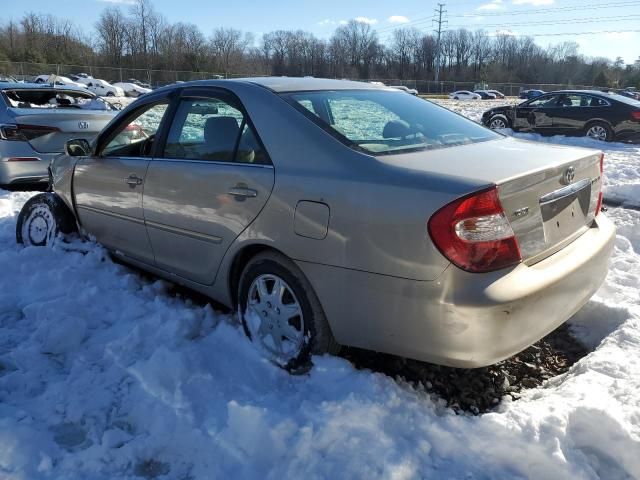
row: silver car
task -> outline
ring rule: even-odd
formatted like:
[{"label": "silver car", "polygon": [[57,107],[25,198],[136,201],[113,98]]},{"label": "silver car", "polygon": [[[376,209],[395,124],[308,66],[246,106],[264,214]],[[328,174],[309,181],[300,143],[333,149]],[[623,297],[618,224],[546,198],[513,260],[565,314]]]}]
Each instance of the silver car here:
[{"label": "silver car", "polygon": [[52,193],[41,194],[26,202],[17,222],[17,241],[29,245],[47,245],[58,233],[92,235],[119,259],[205,294],[235,310],[248,336],[275,362],[292,369],[313,354],[336,353],[343,344],[459,367],[489,365],[519,352],[556,328],[582,307],[604,280],[614,240],[615,226],[600,212],[603,156],[599,151],[526,142],[503,136],[436,105],[394,89],[356,82],[303,78],[254,78],[241,80],[191,82],[156,90],[133,103],[103,130],[93,143],[81,140],[67,142],[67,153],[52,162]]},{"label": "silver car", "polygon": [[66,140],[78,138],[91,139],[106,126],[117,112],[110,105],[84,89],[68,86],[59,87],[50,85],[6,82],[0,84],[0,186],[21,183],[32,183],[48,180],[47,167],[53,158],[63,152]]}]

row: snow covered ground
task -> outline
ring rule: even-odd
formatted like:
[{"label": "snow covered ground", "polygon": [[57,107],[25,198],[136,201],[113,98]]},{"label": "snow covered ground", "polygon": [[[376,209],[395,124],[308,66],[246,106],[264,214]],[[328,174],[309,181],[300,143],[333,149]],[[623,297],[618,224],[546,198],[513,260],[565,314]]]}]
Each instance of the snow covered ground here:
[{"label": "snow covered ground", "polygon": [[[152,280],[111,261],[99,246],[87,243],[60,244],[52,249],[17,247],[14,236],[16,215],[30,192],[0,192],[0,479],[110,479],[319,478],[613,479],[640,478],[640,211],[612,207],[608,213],[619,227],[610,273],[599,293],[571,321],[574,332],[593,350],[566,374],[548,381],[543,387],[527,390],[519,401],[503,401],[494,412],[480,416],[456,415],[438,398],[381,374],[357,370],[343,358],[317,358],[309,376],[292,377],[261,359],[230,318],[172,293],[167,283]],[[606,144],[607,193],[629,203],[640,202],[640,150],[632,145]],[[460,106],[445,101],[476,120],[487,102]],[[539,140],[585,145],[586,140],[527,136]]]}]

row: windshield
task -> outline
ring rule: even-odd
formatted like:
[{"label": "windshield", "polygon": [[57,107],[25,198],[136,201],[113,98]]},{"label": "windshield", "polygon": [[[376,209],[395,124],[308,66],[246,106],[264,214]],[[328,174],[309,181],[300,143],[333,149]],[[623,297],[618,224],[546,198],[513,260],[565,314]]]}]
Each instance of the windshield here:
[{"label": "windshield", "polygon": [[353,91],[321,91],[289,93],[282,95],[307,116],[352,148],[378,155],[447,147],[498,139],[500,135],[435,104],[399,91],[357,90]]},{"label": "windshield", "polygon": [[89,92],[48,88],[46,89],[41,88],[37,89],[22,89],[6,90],[2,91],[3,96],[8,106],[15,108],[72,108],[90,110],[116,110],[109,103]]}]

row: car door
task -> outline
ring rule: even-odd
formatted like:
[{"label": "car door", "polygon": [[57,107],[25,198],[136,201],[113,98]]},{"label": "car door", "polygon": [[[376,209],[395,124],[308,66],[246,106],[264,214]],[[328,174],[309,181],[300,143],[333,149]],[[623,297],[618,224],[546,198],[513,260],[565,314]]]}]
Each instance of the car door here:
[{"label": "car door", "polygon": [[611,107],[609,102],[602,98],[596,96],[585,94],[570,94],[566,97],[571,100],[572,106],[568,108],[568,101],[564,102],[567,106],[561,110],[554,120],[554,125],[561,129],[570,133],[576,133],[584,130],[587,124],[592,120],[606,119],[611,117],[608,113]]},{"label": "car door", "polygon": [[557,104],[558,106],[552,120],[554,129],[561,133],[572,133],[583,128],[589,117],[590,108],[587,95],[567,93],[560,95]]},{"label": "car door", "polygon": [[223,256],[233,241],[255,218],[266,203],[274,184],[274,169],[244,109],[237,98],[224,90],[200,87],[183,90],[172,121],[148,169],[143,200],[146,225],[158,267],[201,284],[213,284]]},{"label": "car door", "polygon": [[168,98],[155,96],[155,99],[140,106],[116,124],[109,127],[100,135],[94,155],[79,159],[74,172],[73,187],[79,221],[84,229],[106,247],[124,256],[130,257],[150,264],[154,264],[154,257],[144,223],[142,204],[142,197],[147,169],[151,157],[149,150],[161,125],[169,104]]},{"label": "car door", "polygon": [[556,93],[552,95],[544,95],[540,96],[535,99],[526,102],[516,107],[515,122],[515,127],[522,130],[532,130],[545,131],[553,129],[553,117],[557,108],[557,102],[559,97]]}]

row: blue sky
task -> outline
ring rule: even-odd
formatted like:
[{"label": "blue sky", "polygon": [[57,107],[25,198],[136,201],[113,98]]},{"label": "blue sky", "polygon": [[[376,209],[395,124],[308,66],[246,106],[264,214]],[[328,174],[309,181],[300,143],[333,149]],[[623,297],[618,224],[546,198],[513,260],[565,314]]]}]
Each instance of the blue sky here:
[{"label": "blue sky", "polygon": [[[483,28],[489,32],[506,31],[519,35],[530,34],[542,35],[581,32],[626,31],[622,33],[602,33],[587,35],[538,36],[535,41],[541,45],[569,40],[579,42],[583,54],[592,56],[621,57],[630,64],[640,56],[640,0],[469,0],[451,1],[439,0],[445,3],[450,27]],[[341,22],[354,18],[369,22],[378,30],[382,39],[388,37],[395,26],[413,26],[427,32],[432,29],[431,17],[437,2],[420,0],[387,1],[365,0],[273,0],[269,1],[249,0],[230,2],[211,0],[152,0],[154,7],[172,22],[179,21],[195,23],[207,34],[219,26],[232,27],[255,33],[258,39],[262,33],[277,29],[302,29],[327,38]],[[108,5],[119,5],[126,9],[131,0],[31,0],[27,2],[0,0],[2,19],[18,18],[27,11],[45,12],[60,16],[64,13],[89,32],[100,12]]]}]

